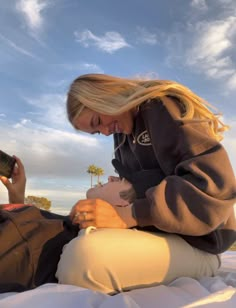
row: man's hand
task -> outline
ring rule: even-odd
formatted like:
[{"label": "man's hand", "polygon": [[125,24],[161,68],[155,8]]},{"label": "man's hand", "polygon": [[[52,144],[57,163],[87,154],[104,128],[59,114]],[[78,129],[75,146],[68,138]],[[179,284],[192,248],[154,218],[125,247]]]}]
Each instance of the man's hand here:
[{"label": "man's hand", "polygon": [[26,178],[25,174],[24,167],[21,161],[18,157],[14,156],[16,160],[16,164],[14,168],[11,182],[8,178],[1,176],[0,179],[3,184],[4,184],[8,191],[9,201],[9,203],[16,203],[14,204],[20,203],[24,203],[25,195]]}]

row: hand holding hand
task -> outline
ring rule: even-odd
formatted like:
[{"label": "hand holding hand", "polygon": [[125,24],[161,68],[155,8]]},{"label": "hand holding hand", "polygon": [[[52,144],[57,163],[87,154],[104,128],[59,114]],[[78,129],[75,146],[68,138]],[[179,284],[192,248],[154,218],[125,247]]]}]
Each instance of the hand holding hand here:
[{"label": "hand holding hand", "polygon": [[4,184],[8,191],[9,201],[9,203],[24,203],[25,194],[26,178],[25,174],[24,167],[21,161],[18,157],[14,156],[16,160],[16,164],[14,168],[11,181],[7,178],[3,176],[0,177],[1,182]]}]

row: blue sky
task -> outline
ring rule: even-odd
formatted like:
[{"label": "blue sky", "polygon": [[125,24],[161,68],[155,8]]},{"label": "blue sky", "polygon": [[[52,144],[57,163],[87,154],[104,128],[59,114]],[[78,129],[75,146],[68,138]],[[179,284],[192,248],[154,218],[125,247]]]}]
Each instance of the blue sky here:
[{"label": "blue sky", "polygon": [[[67,212],[77,199],[84,198],[86,189],[90,186],[90,180],[86,170],[88,165],[93,163],[105,169],[104,181],[114,172],[110,162],[112,158],[112,138],[79,134],[71,127],[66,118],[65,101],[67,90],[73,79],[82,74],[94,72],[129,77],[143,77],[175,80],[187,86],[214,105],[223,113],[224,120],[231,126],[231,130],[225,134],[224,144],[230,156],[235,173],[236,171],[236,110],[235,106],[236,86],[236,0],[165,0],[128,0],[124,1],[102,0],[97,1],[91,0],[82,1],[76,0],[0,0],[0,93],[1,97],[0,108],[0,148],[10,154],[15,154],[23,160],[27,175],[27,195],[43,196],[52,200],[53,209],[60,211],[63,207]],[[7,201],[6,190],[0,185],[0,204]]]}]

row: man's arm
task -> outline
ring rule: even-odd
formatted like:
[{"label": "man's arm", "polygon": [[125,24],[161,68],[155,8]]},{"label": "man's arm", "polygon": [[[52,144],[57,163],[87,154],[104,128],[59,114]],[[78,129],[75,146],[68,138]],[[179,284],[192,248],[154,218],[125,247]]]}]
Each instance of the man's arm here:
[{"label": "man's arm", "polygon": [[1,182],[2,182],[7,189],[9,198],[9,203],[24,203],[25,195],[26,177],[25,173],[24,166],[21,161],[18,157],[14,156],[16,160],[16,164],[14,168],[11,181],[7,178],[3,176],[0,177]]}]

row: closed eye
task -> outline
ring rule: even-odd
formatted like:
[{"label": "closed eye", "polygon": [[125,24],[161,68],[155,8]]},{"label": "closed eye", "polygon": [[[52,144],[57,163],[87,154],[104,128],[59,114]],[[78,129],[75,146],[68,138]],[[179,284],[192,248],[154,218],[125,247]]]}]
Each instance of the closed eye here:
[{"label": "closed eye", "polygon": [[99,116],[97,118],[97,126],[99,126],[101,124],[101,120]]},{"label": "closed eye", "polygon": [[91,123],[91,127],[96,131],[94,131],[90,134],[100,134],[100,131],[97,130],[98,126],[100,126],[101,122],[101,120],[99,116],[98,115],[93,117]]},{"label": "closed eye", "polygon": [[97,115],[98,116],[94,116],[92,119],[91,124],[92,128],[97,128],[97,125],[98,127],[101,123],[101,120],[99,116]]}]

